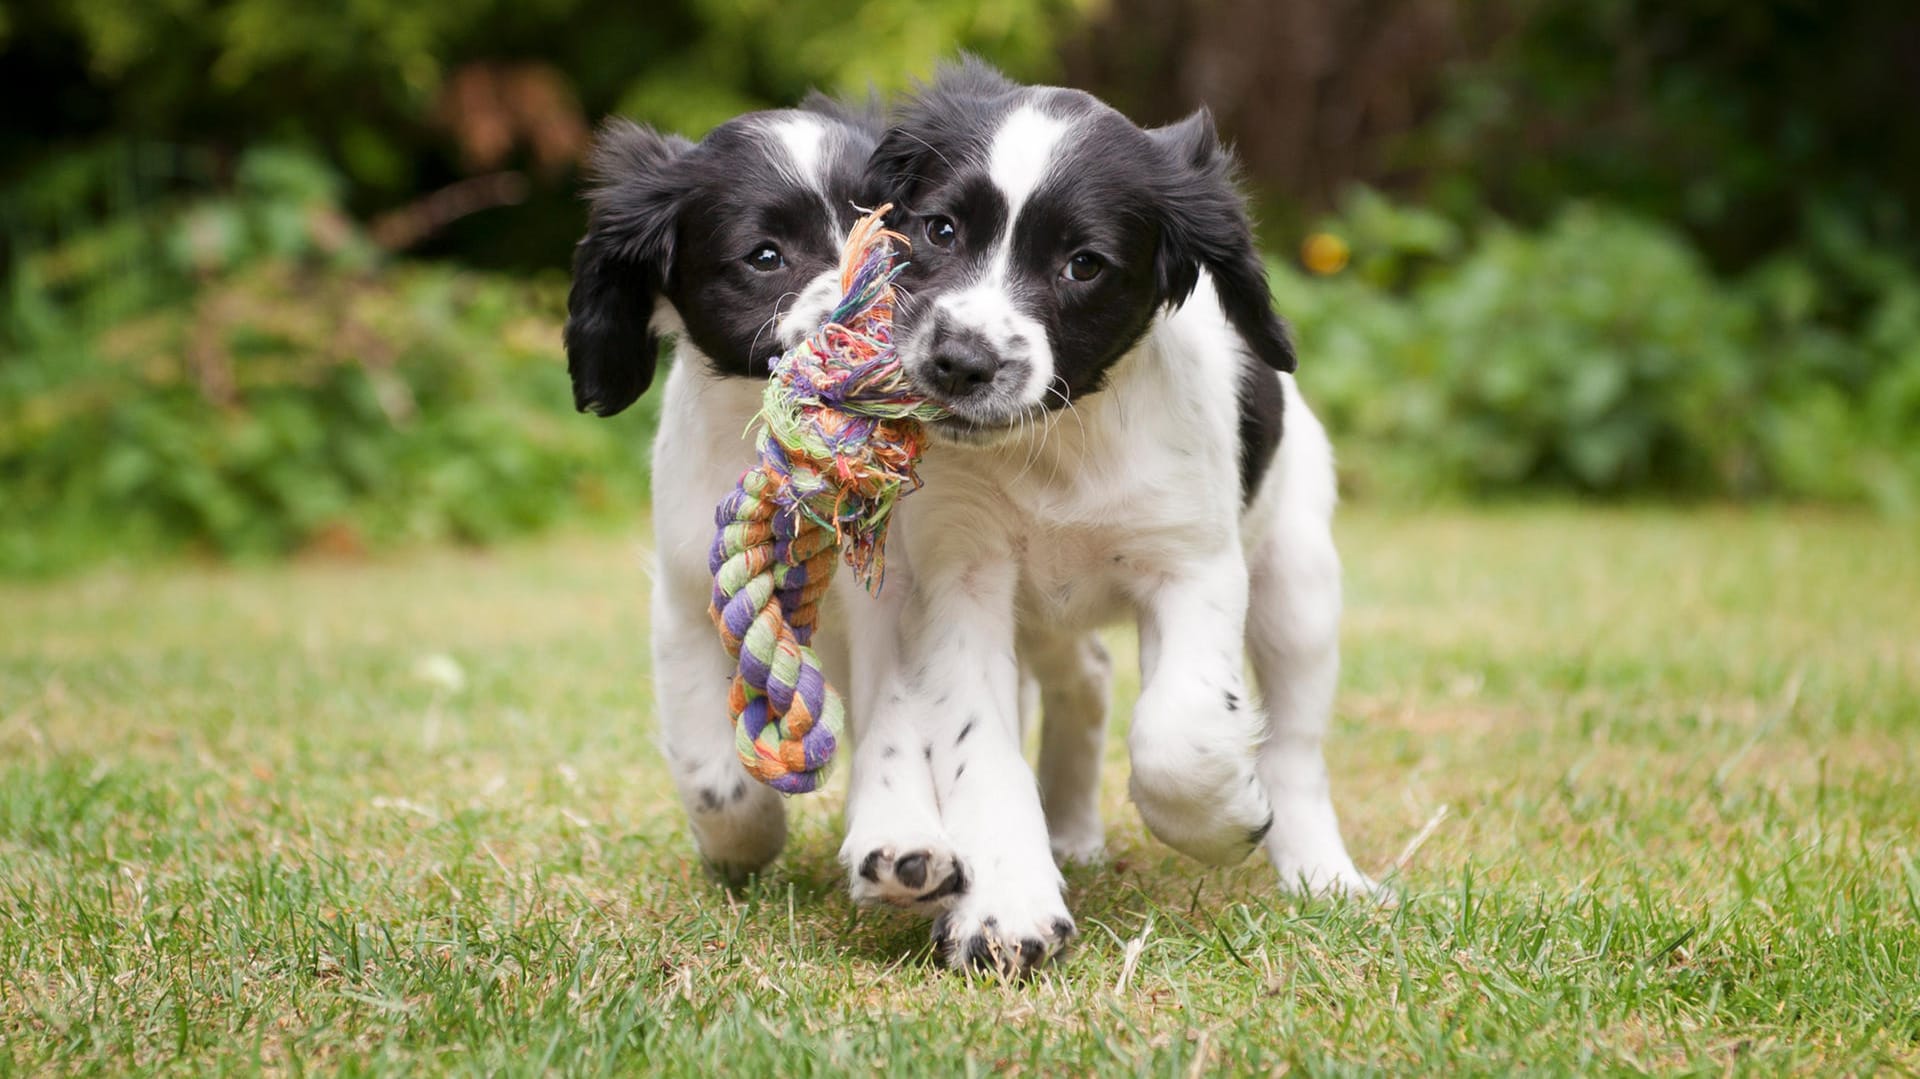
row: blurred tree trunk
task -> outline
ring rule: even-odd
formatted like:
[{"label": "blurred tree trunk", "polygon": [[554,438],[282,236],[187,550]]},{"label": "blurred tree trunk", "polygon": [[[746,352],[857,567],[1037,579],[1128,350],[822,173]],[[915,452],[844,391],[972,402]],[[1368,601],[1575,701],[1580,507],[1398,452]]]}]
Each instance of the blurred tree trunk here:
[{"label": "blurred tree trunk", "polygon": [[1212,109],[1224,136],[1234,142],[1254,185],[1309,210],[1328,208],[1345,185],[1356,181],[1401,190],[1418,180],[1395,160],[1394,144],[1434,114],[1439,105],[1444,66],[1467,51],[1467,40],[1486,40],[1454,0],[1109,0],[1108,6],[1062,47],[1068,82],[1095,92],[1144,124],[1168,123],[1204,103]]}]

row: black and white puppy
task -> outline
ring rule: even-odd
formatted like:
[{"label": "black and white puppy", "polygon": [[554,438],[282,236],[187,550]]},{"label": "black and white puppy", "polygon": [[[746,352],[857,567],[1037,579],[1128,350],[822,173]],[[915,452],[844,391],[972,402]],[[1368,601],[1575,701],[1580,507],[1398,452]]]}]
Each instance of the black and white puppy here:
[{"label": "black and white puppy", "polygon": [[[700,852],[722,876],[735,881],[766,866],[785,844],[785,817],[781,797],[746,774],[734,753],[726,703],[731,666],[706,612],[712,588],[707,563],[715,505],[754,461],[754,445],[744,435],[757,412],[770,360],[807,330],[831,305],[841,248],[856,214],[854,200],[863,167],[879,133],[879,121],[816,98],[799,109],[750,113],[720,125],[697,144],[618,119],[603,128],[591,159],[590,224],[576,251],[565,338],[576,405],[607,417],[630,406],[652,383],[662,339],[674,340],[652,459],[654,550],[651,645],[660,740]],[[835,610],[831,597],[825,631],[815,639],[834,671],[845,670],[844,621]]]},{"label": "black and white puppy", "polygon": [[[1052,955],[1073,930],[1049,848],[1046,798],[1021,754],[1017,649],[1043,679],[1090,662],[1082,643],[1090,629],[1126,617],[1138,619],[1142,688],[1128,737],[1131,796],[1151,832],[1175,848],[1210,864],[1232,864],[1262,845],[1285,887],[1365,893],[1374,887],[1348,857],[1330,799],[1321,747],[1337,683],[1340,567],[1330,528],[1336,493],[1329,442],[1289,376],[1296,360],[1284,325],[1275,314],[1230,160],[1204,111],[1170,127],[1145,131],[1086,93],[1018,85],[972,61],[942,72],[901,111],[870,162],[868,198],[897,204],[891,223],[915,243],[895,326],[903,362],[917,385],[951,411],[921,469],[924,483],[892,538],[914,567],[898,621],[899,653],[863,726],[863,741],[925,756],[925,782],[910,785],[896,772],[893,819],[939,821],[945,862],[965,867],[970,886],[935,923],[950,961],[1024,970]],[[1048,710],[1045,742],[1080,740],[1097,756],[1100,742]],[[1242,684],[1249,657],[1261,695]],[[847,839],[892,843],[886,830]]]},{"label": "black and white puppy", "polygon": [[[590,227],[577,248],[565,337],[576,402],[580,409],[611,417],[650,388],[662,338],[675,342],[652,460],[654,551],[651,647],[661,742],[700,852],[723,877],[736,881],[767,865],[784,847],[785,817],[780,796],[746,776],[735,755],[725,702],[732,668],[707,615],[713,508],[755,458],[746,430],[759,409],[769,360],[812,328],[837,299],[838,263],[865,165],[880,133],[880,121],[816,96],[799,109],[753,113],[722,124],[697,144],[619,120],[604,128],[593,154]],[[851,889],[857,900],[936,910],[964,890],[965,872],[950,856],[936,822],[891,812],[894,763],[876,742],[856,748],[868,761],[853,768],[847,818],[854,837],[885,832],[884,842],[862,842]],[[843,575],[830,596],[815,645],[847,694],[852,718],[894,656],[897,604],[910,589],[911,567],[904,556],[889,559],[888,587],[876,601]],[[1100,850],[1097,745],[1050,746],[1052,815],[1063,857],[1094,857]],[[1058,726],[1099,734],[1104,724],[1108,673],[1103,663],[1053,678],[1043,692],[1049,713],[1077,717]]]}]

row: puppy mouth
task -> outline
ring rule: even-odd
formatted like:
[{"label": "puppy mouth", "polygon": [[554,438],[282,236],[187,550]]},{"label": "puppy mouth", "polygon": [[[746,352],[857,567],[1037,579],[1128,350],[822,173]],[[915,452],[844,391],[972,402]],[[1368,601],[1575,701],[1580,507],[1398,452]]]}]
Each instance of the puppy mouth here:
[{"label": "puppy mouth", "polygon": [[907,371],[908,381],[915,392],[927,401],[940,407],[947,415],[927,422],[928,429],[936,435],[947,440],[977,444],[996,441],[1020,426],[1033,410],[996,394],[953,398],[926,384],[911,366]]},{"label": "puppy mouth", "polygon": [[956,415],[951,415],[930,422],[927,426],[937,441],[978,446],[992,445],[1009,437],[1015,429],[1013,422],[984,424]]},{"label": "puppy mouth", "polygon": [[1002,403],[991,407],[969,406],[964,403],[956,406],[942,402],[949,415],[928,422],[925,426],[936,442],[974,446],[990,446],[1005,442],[1034,426],[1033,421],[1044,410]]}]

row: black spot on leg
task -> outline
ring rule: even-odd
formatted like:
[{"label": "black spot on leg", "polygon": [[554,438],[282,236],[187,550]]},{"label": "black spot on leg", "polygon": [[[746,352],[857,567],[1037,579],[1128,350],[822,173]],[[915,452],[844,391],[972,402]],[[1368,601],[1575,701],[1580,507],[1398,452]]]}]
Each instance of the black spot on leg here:
[{"label": "black spot on leg", "polygon": [[1258,846],[1264,839],[1270,831],[1274,823],[1274,815],[1270,812],[1266,820],[1249,834],[1249,846]]},{"label": "black spot on leg", "polygon": [[881,781],[882,783],[883,789],[890,790],[892,789],[892,782],[890,776],[883,776]]},{"label": "black spot on leg", "polygon": [[1225,699],[1226,707],[1229,712],[1238,712],[1240,705],[1240,700],[1237,694],[1230,690],[1225,692]]},{"label": "black spot on leg", "polygon": [[738,779],[730,794],[731,801],[737,802],[745,798],[748,792],[748,788],[745,779]]},{"label": "black spot on leg", "polygon": [[950,694],[942,691],[935,699],[933,703],[936,707],[941,706],[945,706],[950,698]]},{"label": "black spot on leg", "polygon": [[954,777],[954,782],[957,783],[966,770],[966,765],[963,761],[956,770]]},{"label": "black spot on leg", "polygon": [[720,809],[722,804],[718,792],[711,788],[701,788],[697,796],[699,808],[706,812],[714,812]]},{"label": "black spot on leg", "polygon": [[931,743],[927,743],[923,749],[923,756],[924,760],[930,763],[931,759],[932,751]]},{"label": "black spot on leg", "polygon": [[897,755],[897,747],[890,745],[882,748],[881,755],[883,759],[890,759]]},{"label": "black spot on leg", "polygon": [[864,857],[859,869],[859,875],[870,882],[877,883],[878,879],[877,866],[882,854],[879,850],[874,850]]},{"label": "black spot on leg", "polygon": [[960,730],[957,735],[954,743],[957,748],[967,737],[975,725],[977,717],[970,717]]}]

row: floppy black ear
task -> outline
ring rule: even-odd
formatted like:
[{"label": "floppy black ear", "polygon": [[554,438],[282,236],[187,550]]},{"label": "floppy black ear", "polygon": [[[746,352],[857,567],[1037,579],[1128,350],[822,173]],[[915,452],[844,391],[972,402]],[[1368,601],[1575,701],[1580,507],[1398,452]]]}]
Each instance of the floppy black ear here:
[{"label": "floppy black ear", "polygon": [[1163,298],[1175,308],[1185,302],[1196,286],[1200,269],[1206,268],[1213,280],[1224,313],[1258,358],[1279,371],[1294,372],[1297,361],[1286,325],[1273,309],[1265,268],[1257,253],[1245,202],[1235,183],[1235,164],[1230,152],[1220,145],[1211,115],[1204,106],[1184,120],[1148,133],[1169,157],[1172,181],[1162,193],[1163,229],[1156,269]]},{"label": "floppy black ear", "polygon": [[906,207],[922,169],[921,163],[928,153],[924,140],[913,137],[900,125],[887,130],[869,157],[863,173],[858,201],[861,206],[871,208],[891,203],[894,209],[887,215],[886,226],[898,229],[906,215]]},{"label": "floppy black ear", "polygon": [[576,408],[603,416],[615,415],[630,405],[651,385],[660,342],[649,326],[655,303],[671,268],[680,189],[673,177],[675,164],[693,144],[618,118],[603,126],[588,165],[594,184],[588,195],[591,206],[588,231],[576,248],[564,337]]}]

